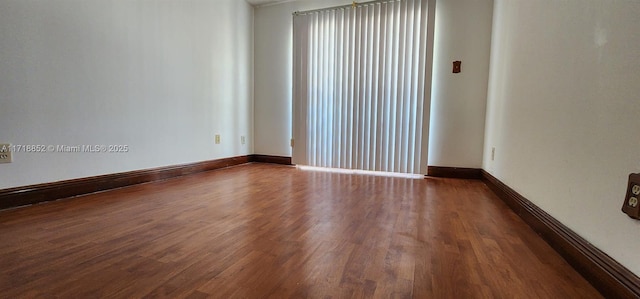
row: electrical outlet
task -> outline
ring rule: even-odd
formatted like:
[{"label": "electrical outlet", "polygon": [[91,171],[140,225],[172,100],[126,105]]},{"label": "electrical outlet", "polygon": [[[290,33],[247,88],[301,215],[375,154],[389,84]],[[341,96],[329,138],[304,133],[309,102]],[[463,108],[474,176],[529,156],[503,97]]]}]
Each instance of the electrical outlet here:
[{"label": "electrical outlet", "polygon": [[630,174],[629,177],[628,186],[622,210],[625,213],[630,217],[636,219],[640,219],[640,208],[639,204],[640,190],[640,173],[636,173],[634,174]]},{"label": "electrical outlet", "polygon": [[241,139],[241,143],[243,146],[246,142],[245,136],[241,136],[240,141]]},{"label": "electrical outlet", "polygon": [[221,142],[221,138],[219,134],[216,134],[215,137],[215,144],[220,144]]},{"label": "electrical outlet", "polygon": [[494,161],[495,157],[495,147],[492,147],[491,158],[492,161]]},{"label": "electrical outlet", "polygon": [[12,163],[12,154],[11,149],[10,151],[11,145],[9,144],[0,144],[0,163]]}]

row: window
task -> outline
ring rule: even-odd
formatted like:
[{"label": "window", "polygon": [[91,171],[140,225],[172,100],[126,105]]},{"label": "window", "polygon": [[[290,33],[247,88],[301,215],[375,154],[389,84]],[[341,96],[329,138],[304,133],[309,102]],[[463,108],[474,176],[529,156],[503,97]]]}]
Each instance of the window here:
[{"label": "window", "polygon": [[432,26],[428,26],[429,4],[427,0],[370,1],[356,6],[347,6],[294,14],[294,60],[293,64],[294,138],[296,142],[293,152],[293,162],[297,164],[326,167],[409,173],[426,173],[431,72]]}]

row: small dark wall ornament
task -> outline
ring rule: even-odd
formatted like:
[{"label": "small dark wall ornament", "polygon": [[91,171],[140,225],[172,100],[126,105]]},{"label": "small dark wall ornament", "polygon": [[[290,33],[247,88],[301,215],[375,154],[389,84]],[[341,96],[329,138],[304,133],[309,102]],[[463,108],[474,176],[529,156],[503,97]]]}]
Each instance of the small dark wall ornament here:
[{"label": "small dark wall ornament", "polygon": [[453,73],[460,73],[461,71],[461,61],[453,61]]}]

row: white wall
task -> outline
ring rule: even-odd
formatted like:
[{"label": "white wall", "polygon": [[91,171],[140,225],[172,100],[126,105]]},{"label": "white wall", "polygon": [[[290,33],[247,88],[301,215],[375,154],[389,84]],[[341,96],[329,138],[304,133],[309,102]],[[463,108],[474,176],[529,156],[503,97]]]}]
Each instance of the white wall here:
[{"label": "white wall", "polygon": [[[488,66],[491,26],[492,0],[438,0],[436,4],[436,18],[434,54],[434,70],[431,129],[429,160],[429,165],[468,167],[481,167],[482,157]],[[291,136],[292,58],[292,12],[349,4],[353,1],[343,1],[309,0],[288,2],[279,4],[255,8],[255,153],[260,154],[291,156],[290,140]],[[451,74],[451,62],[458,59],[463,60],[463,71],[459,74]]]},{"label": "white wall", "polygon": [[[72,145],[93,144],[121,144],[129,146],[129,152],[118,154],[76,153],[15,153],[13,164],[0,164],[0,189],[9,187],[221,158],[252,153],[253,105],[253,8],[243,1],[231,0],[206,1],[202,0],[169,1],[39,0],[2,0],[0,7],[0,141],[16,144]],[[223,143],[214,146],[214,134],[221,134]],[[240,135],[246,135],[247,145],[240,145]]]},{"label": "white wall", "polygon": [[[640,276],[640,221],[632,220],[620,211],[625,196],[628,173],[640,171],[640,59],[640,1],[573,0],[569,1],[539,0],[495,0],[493,32],[483,168],[488,171],[635,273]],[[491,150],[495,146],[495,160],[491,161]]]},{"label": "white wall", "polygon": [[[438,0],[436,4],[436,20],[435,31],[430,136],[429,165],[438,166],[481,168],[482,164],[487,87],[491,38],[493,0]],[[462,71],[456,74],[452,73],[452,63],[455,59],[462,61]]]}]

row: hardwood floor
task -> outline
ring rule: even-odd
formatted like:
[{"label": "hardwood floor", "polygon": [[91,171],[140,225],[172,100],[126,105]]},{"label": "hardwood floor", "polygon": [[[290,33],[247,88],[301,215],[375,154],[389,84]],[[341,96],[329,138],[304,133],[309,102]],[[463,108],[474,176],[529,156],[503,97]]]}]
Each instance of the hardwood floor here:
[{"label": "hardwood floor", "polygon": [[158,297],[183,298],[565,298],[601,298],[597,292],[480,181],[435,178],[411,179],[304,171],[293,167],[264,164],[249,164],[240,166],[28,207],[0,212],[0,297],[90,298],[101,297],[115,298]]}]

